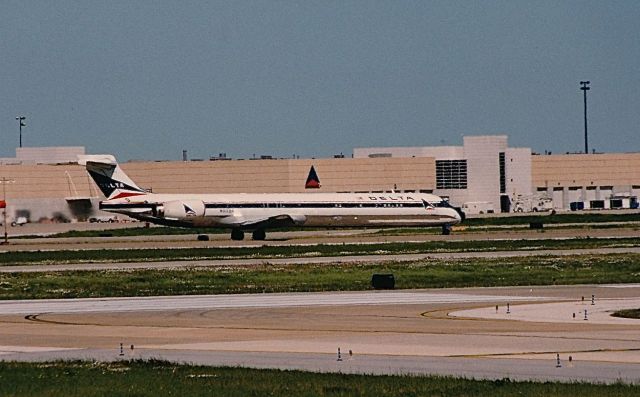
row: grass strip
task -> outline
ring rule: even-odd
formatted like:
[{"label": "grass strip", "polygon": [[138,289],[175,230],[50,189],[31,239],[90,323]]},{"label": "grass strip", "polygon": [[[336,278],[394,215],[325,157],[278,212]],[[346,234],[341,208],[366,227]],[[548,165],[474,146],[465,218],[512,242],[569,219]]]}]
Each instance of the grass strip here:
[{"label": "grass strip", "polygon": [[186,235],[209,234],[226,234],[230,232],[224,229],[210,228],[196,228],[158,227],[135,227],[119,228],[99,230],[75,230],[43,236],[33,235],[26,235],[15,238],[69,238],[92,237],[103,237],[107,235],[114,237],[148,236],[171,235]]},{"label": "grass strip", "polygon": [[640,241],[636,238],[574,238],[576,239],[504,240],[447,241],[378,243],[374,244],[330,244],[281,246],[189,248],[181,249],[120,249],[40,251],[28,251],[6,252],[0,254],[0,265],[51,264],[89,262],[131,262],[177,260],[235,259],[256,258],[301,257],[403,254],[410,254],[444,252],[464,252],[475,251],[479,252],[515,250],[574,249],[627,247],[640,247]]},{"label": "grass strip", "polygon": [[417,261],[410,263],[389,262],[381,264],[273,265],[266,264],[238,267],[131,270],[46,272],[36,273],[0,273],[0,299],[84,298],[94,297],[148,296],[217,294],[369,290],[371,277],[375,273],[394,273],[397,289],[510,286],[621,283],[640,283],[640,254],[618,254],[614,255],[585,255],[566,257],[543,256],[539,257],[489,258]]},{"label": "grass strip", "polygon": [[623,310],[617,311],[612,314],[612,316],[617,317],[625,318],[640,319],[640,309],[626,309],[628,310]]},{"label": "grass strip", "polygon": [[[557,224],[547,229],[539,230],[540,234],[548,230],[598,230],[609,229],[636,230],[640,229],[640,224],[630,222],[628,223],[618,223],[614,224],[604,223],[564,224]],[[530,229],[529,224],[502,226],[498,225],[476,226],[463,225],[454,227],[453,233],[454,237],[459,234],[485,232],[500,232],[521,231]],[[441,235],[440,229],[429,228],[395,228],[393,229],[381,229],[368,235],[390,236],[399,235]]]},{"label": "grass strip", "polygon": [[535,382],[529,381],[515,382],[507,378],[499,380],[475,380],[460,378],[437,376],[332,374],[301,371],[198,366],[174,364],[161,361],[121,361],[112,363],[72,362],[33,363],[0,363],[0,394],[4,396],[152,396],[269,396],[457,396],[520,396],[527,397],[550,396],[576,396],[589,397],[612,396],[629,397],[639,395],[640,387],[619,383],[608,385],[583,383]]},{"label": "grass strip", "polygon": [[533,222],[540,222],[544,224],[582,223],[590,223],[617,222],[621,223],[630,222],[636,222],[640,221],[640,213],[635,212],[631,213],[619,213],[615,214],[599,213],[563,213],[539,215],[526,215],[520,216],[498,217],[467,218],[462,225],[473,226],[511,225],[518,225],[529,224]]},{"label": "grass strip", "polygon": [[384,376],[320,373],[286,370],[256,369],[181,365],[158,361],[124,361],[109,363],[75,362],[33,363],[0,363],[0,395],[7,396],[41,397],[56,396],[141,396],[239,396],[379,396],[490,396],[494,397],[513,396],[535,397],[542,396],[579,396],[583,397],[636,396],[640,393],[640,387],[620,383],[605,385],[574,382],[570,383],[499,380],[475,380],[437,376],[390,375]]}]

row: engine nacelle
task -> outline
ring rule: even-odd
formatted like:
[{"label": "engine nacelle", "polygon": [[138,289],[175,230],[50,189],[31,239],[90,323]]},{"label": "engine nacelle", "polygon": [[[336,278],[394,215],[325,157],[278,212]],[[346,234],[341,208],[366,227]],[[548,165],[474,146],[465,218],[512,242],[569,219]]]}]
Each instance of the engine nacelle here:
[{"label": "engine nacelle", "polygon": [[197,200],[178,200],[174,201],[168,201],[157,207],[156,212],[156,216],[168,219],[176,219],[180,220],[185,219],[204,216],[205,212],[205,206],[203,201]]}]

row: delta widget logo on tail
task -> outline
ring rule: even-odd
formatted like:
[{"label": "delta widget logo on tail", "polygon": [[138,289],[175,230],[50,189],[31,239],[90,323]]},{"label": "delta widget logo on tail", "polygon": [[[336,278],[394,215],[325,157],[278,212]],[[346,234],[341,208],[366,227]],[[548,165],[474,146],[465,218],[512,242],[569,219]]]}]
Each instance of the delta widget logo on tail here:
[{"label": "delta widget logo on tail", "polygon": [[305,185],[305,189],[316,189],[321,187],[321,185],[319,179],[315,170],[314,166],[312,165],[309,172]]}]

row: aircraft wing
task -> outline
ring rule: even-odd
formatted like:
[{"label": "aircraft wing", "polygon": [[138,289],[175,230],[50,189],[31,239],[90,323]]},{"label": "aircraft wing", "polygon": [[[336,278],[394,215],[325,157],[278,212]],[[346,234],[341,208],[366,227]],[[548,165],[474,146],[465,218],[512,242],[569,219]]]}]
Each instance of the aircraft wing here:
[{"label": "aircraft wing", "polygon": [[225,223],[230,226],[234,226],[246,229],[276,228],[283,227],[298,226],[305,223],[306,217],[302,215],[281,214],[275,216],[251,218],[246,218],[241,216],[237,217],[231,217],[225,218]]}]

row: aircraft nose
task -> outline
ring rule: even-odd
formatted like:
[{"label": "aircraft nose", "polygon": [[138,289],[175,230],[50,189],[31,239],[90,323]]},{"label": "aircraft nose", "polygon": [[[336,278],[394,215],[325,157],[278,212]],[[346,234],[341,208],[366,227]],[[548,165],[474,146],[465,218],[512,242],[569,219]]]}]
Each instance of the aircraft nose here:
[{"label": "aircraft nose", "polygon": [[464,222],[466,218],[466,215],[464,211],[459,207],[455,207],[455,209],[458,214],[460,218],[460,222]]},{"label": "aircraft nose", "polygon": [[454,212],[454,217],[455,217],[457,221],[456,223],[461,223],[465,220],[466,216],[464,212],[458,207],[453,207],[452,209]]}]

